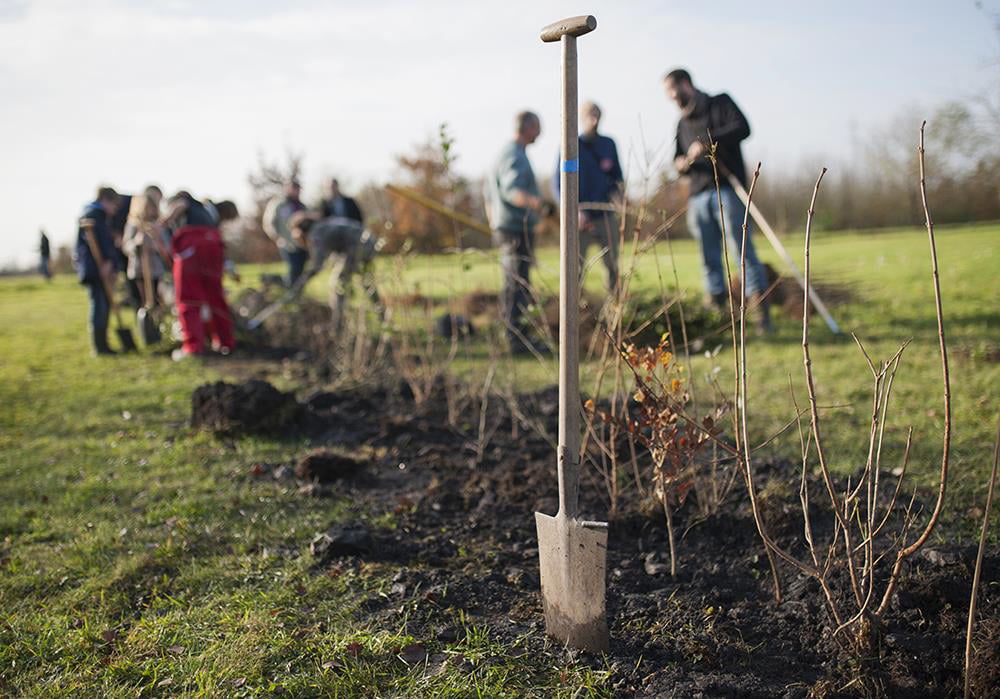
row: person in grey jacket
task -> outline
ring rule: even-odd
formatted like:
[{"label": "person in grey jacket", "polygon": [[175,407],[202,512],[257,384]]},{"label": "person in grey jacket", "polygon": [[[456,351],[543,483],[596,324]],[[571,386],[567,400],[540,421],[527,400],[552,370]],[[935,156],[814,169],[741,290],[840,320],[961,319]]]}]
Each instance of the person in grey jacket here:
[{"label": "person in grey jacket", "polygon": [[511,351],[516,354],[545,350],[530,338],[530,332],[523,321],[524,312],[531,305],[530,268],[533,257],[535,227],[544,204],[532,167],[526,153],[526,147],[535,142],[541,132],[540,118],[532,112],[524,110],[515,117],[515,138],[501,150],[488,183],[490,203],[490,222],[500,253],[503,276],[503,288],[501,298],[501,316],[505,326]]},{"label": "person in grey jacket", "polygon": [[289,221],[293,215],[307,207],[300,200],[301,189],[300,184],[293,179],[285,184],[284,194],[271,199],[265,208],[262,224],[265,232],[276,245],[282,258],[288,266],[286,284],[288,288],[292,288],[302,274],[309,257],[308,251],[301,246],[292,233]]},{"label": "person in grey jacket", "polygon": [[373,304],[382,312],[382,307],[375,283],[372,262],[382,243],[359,222],[349,218],[336,216],[320,218],[313,212],[304,212],[293,215],[289,222],[293,235],[308,249],[310,257],[309,266],[293,288],[296,294],[301,293],[308,281],[322,270],[328,260],[332,260],[329,287],[329,303],[331,311],[331,326],[334,332],[339,332],[343,318],[346,295],[354,276],[358,274],[363,289]]}]

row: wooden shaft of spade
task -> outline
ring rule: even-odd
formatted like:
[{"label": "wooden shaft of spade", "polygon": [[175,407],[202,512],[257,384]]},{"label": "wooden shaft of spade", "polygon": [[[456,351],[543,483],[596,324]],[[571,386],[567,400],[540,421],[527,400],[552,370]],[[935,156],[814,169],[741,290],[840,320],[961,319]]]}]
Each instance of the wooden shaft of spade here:
[{"label": "wooden shaft of spade", "polygon": [[560,178],[560,272],[558,466],[559,514],[574,520],[577,516],[580,472],[581,412],[579,381],[578,315],[579,311],[579,286],[578,197],[579,179],[577,93],[577,37],[572,33],[564,33],[560,38],[562,53],[562,120]]},{"label": "wooden shaft of spade", "polygon": [[144,296],[144,305],[147,310],[153,307],[154,300],[154,293],[153,280],[151,274],[151,267],[149,246],[153,243],[147,233],[146,241],[142,244],[141,253],[141,265],[143,278]]},{"label": "wooden shaft of spade", "polygon": [[427,196],[410,188],[395,185],[390,183],[384,186],[389,192],[410,200],[430,210],[452,219],[460,224],[489,236],[493,235],[490,227]]},{"label": "wooden shaft of spade", "polygon": [[800,286],[807,291],[811,302],[824,320],[830,330],[835,334],[840,334],[840,328],[811,284],[806,288],[806,284],[802,274],[786,249],[754,202],[750,200],[748,194],[739,180],[730,171],[723,169],[724,173],[737,195],[745,206],[749,205],[750,213],[771,245],[783,260]]}]

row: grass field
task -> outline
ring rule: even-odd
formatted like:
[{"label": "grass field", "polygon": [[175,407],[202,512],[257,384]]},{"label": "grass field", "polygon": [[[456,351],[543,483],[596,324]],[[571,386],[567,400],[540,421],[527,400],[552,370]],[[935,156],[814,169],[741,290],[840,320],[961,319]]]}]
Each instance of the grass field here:
[{"label": "grass field", "polygon": [[[849,333],[855,332],[875,361],[889,359],[904,341],[909,341],[894,391],[896,397],[887,434],[893,435],[889,447],[901,448],[908,425],[914,428],[914,472],[925,484],[935,475],[941,458],[942,385],[927,235],[923,230],[901,230],[876,233],[814,235],[812,258],[814,279],[837,283],[852,290],[854,299],[831,309],[844,334],[835,337],[816,315],[812,321],[811,346],[820,405],[840,407],[826,411],[828,448],[838,471],[849,472],[864,465],[872,383],[865,359]],[[986,475],[1000,400],[1000,365],[995,356],[1000,347],[1000,226],[938,228],[938,249],[946,332],[950,349],[954,426],[954,463],[959,503],[968,504],[964,496],[979,489]],[[795,416],[788,383],[793,386],[800,406],[807,405],[801,347],[801,322],[778,314],[775,336],[751,341],[748,350],[751,432],[762,442]],[[492,256],[475,252],[464,256],[416,257],[406,265],[401,286],[439,300],[453,299],[473,290],[497,291],[501,274]],[[732,386],[732,355],[727,334],[716,334],[692,360],[694,391],[707,400],[713,393],[707,379],[713,375],[722,387]],[[673,270],[665,243],[638,258],[630,291],[640,294],[674,293]],[[700,299],[700,263],[691,240],[672,244],[680,289]],[[556,361],[520,361],[510,370],[512,383],[526,389],[554,383]],[[535,282],[544,294],[558,291],[558,250],[549,247],[540,252]],[[471,343],[460,350],[458,367],[478,379],[491,353],[487,342]],[[604,267],[592,264],[585,287],[593,295],[602,295]],[[788,439],[775,441],[774,448],[785,455],[798,456],[798,438],[790,433]],[[777,255],[759,235],[757,246],[763,260],[783,270]],[[802,237],[785,238],[787,248],[802,268]],[[594,363],[584,367],[583,392],[594,387]],[[625,255],[623,270],[631,264]]]},{"label": "grass field", "polygon": [[[408,666],[397,650],[417,641],[396,629],[360,625],[353,614],[363,596],[377,595],[390,584],[392,570],[373,563],[335,577],[311,570],[307,544],[312,535],[340,517],[369,517],[343,499],[303,499],[287,485],[254,483],[246,476],[250,463],[285,459],[304,445],[261,438],[220,441],[186,427],[192,388],[226,374],[224,362],[174,364],[161,355],[92,360],[86,343],[86,296],[69,276],[48,283],[28,278],[0,279],[0,659],[0,696],[272,696],[581,696],[606,694],[601,673],[568,665],[560,649],[528,657],[516,647],[500,646],[472,618],[460,617],[465,636],[428,646],[431,656],[463,662]],[[926,234],[912,231],[819,236],[812,256],[816,277],[852,285],[858,298],[832,310],[844,328],[857,333],[875,358],[888,358],[903,340],[911,340],[897,382],[890,447],[898,447],[908,424],[914,425],[914,477],[930,484],[940,459],[941,385]],[[949,516],[973,524],[966,511],[981,502],[1000,396],[1000,366],[993,353],[1000,342],[1000,227],[941,228],[938,239],[946,326],[951,347],[955,434]],[[866,365],[852,339],[834,337],[816,321],[812,347],[821,404],[843,406],[826,411],[828,446],[838,470],[849,471],[863,464],[870,384]],[[790,419],[789,376],[801,402],[803,390],[800,329],[792,320],[779,318],[777,334],[750,346],[752,432],[761,440]],[[395,284],[443,299],[476,289],[496,290],[500,275],[489,255],[410,258]],[[507,369],[509,380],[524,389],[555,382],[555,364],[526,359]],[[717,366],[722,386],[731,379],[731,354],[724,349],[715,357],[693,357],[693,380],[700,394],[710,395],[705,378]],[[700,271],[691,242],[676,242],[675,259],[681,287],[698,290]],[[478,340],[463,348],[456,368],[475,379],[489,354],[488,342]],[[546,249],[539,256],[538,286],[556,289],[556,252]],[[651,291],[659,287],[654,255],[639,262],[635,285]],[[793,454],[796,445],[789,438],[773,445],[777,453]],[[598,294],[602,269],[593,270],[587,285]],[[664,278],[673,279],[668,258],[658,255]],[[801,239],[791,238],[786,244],[801,258]],[[760,240],[764,258],[779,265]]]}]

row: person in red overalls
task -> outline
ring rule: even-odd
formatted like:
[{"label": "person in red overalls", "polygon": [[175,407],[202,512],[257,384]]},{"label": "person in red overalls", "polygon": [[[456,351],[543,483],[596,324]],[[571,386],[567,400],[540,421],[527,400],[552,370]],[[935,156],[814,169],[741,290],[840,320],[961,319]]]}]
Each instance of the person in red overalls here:
[{"label": "person in red overalls", "polygon": [[231,312],[225,300],[222,283],[224,264],[224,245],[218,224],[237,217],[236,207],[230,202],[221,202],[217,207],[208,202],[199,202],[187,192],[183,191],[171,198],[163,222],[170,236],[177,310],[183,337],[183,346],[172,354],[175,360],[206,354],[206,336],[211,338],[213,348],[224,354],[229,354],[235,347]]}]

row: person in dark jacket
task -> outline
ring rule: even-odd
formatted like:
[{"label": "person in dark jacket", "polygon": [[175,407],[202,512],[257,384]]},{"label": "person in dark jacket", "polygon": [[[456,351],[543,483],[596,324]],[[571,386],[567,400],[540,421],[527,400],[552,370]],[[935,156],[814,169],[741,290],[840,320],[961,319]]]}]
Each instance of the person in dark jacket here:
[{"label": "person in dark jacket", "polygon": [[[726,308],[728,300],[728,281],[725,276],[722,246],[723,228],[729,237],[730,263],[735,270],[739,270],[745,206],[728,182],[727,174],[731,173],[746,188],[746,171],[741,150],[741,142],[750,136],[750,127],[746,118],[728,94],[708,95],[694,87],[689,73],[683,69],[674,69],[663,78],[667,96],[676,103],[682,114],[677,126],[674,165],[679,173],[687,177],[689,182],[689,196],[687,216],[688,228],[700,243],[706,292],[711,303],[721,309]],[[770,332],[771,326],[767,301],[762,297],[768,286],[765,269],[758,259],[748,227],[746,258],[747,275],[746,286],[754,304],[759,331]],[[716,156],[719,172],[719,187],[725,220],[720,216],[712,164],[708,157],[712,143],[716,144]]]},{"label": "person in dark jacket", "polygon": [[[581,260],[580,271],[584,274],[586,252],[592,242],[605,252],[601,256],[607,272],[607,287],[610,294],[616,293],[619,279],[618,274],[619,222],[614,207],[622,192],[623,174],[615,143],[611,138],[597,133],[602,113],[597,104],[588,100],[580,107],[580,123],[582,132],[579,138],[579,189],[580,215],[579,237]],[[560,194],[559,158],[553,177],[553,189],[558,200]]]},{"label": "person in dark jacket", "polygon": [[345,218],[364,224],[362,211],[353,198],[343,195],[340,190],[338,180],[334,178],[328,182],[328,196],[322,200],[318,208],[322,218],[334,217]]},{"label": "person in dark jacket", "polygon": [[98,191],[96,200],[85,206],[81,219],[93,220],[93,233],[103,263],[99,265],[92,253],[85,229],[80,225],[74,253],[74,262],[80,283],[87,287],[90,301],[90,330],[94,353],[98,355],[112,355],[116,353],[108,345],[107,334],[110,310],[110,300],[106,294],[102,277],[108,281],[108,285],[112,288],[115,275],[121,268],[121,259],[114,244],[110,222],[120,208],[120,197],[111,187],[101,187]]},{"label": "person in dark jacket", "polygon": [[167,212],[160,222],[170,230],[176,305],[183,336],[183,346],[172,354],[175,361],[206,353],[205,339],[207,334],[222,354],[229,354],[235,347],[231,312],[225,300],[222,283],[224,267],[224,246],[219,224],[238,217],[236,207],[230,202],[220,202],[218,206],[197,200],[186,191],[181,191],[169,200]]},{"label": "person in dark jacket", "polygon": [[51,272],[50,261],[51,253],[50,242],[43,228],[40,232],[39,254],[40,252],[40,266],[39,271],[47,280],[51,281]]}]

